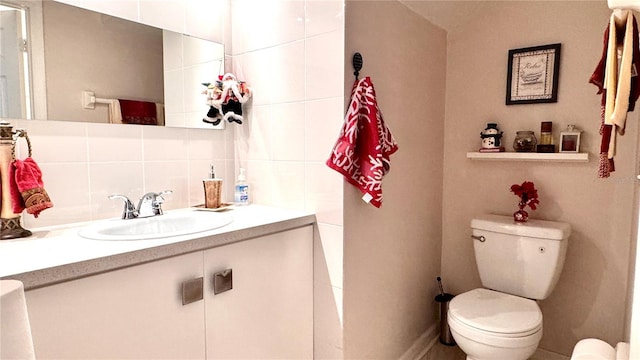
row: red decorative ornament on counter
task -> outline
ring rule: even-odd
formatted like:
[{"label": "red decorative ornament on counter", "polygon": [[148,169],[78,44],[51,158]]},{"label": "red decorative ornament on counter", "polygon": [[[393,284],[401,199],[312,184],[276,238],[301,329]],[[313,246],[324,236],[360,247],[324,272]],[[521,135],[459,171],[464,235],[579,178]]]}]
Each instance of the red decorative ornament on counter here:
[{"label": "red decorative ornament on counter", "polygon": [[530,206],[531,210],[536,210],[536,207],[539,203],[537,190],[533,182],[526,181],[519,185],[517,184],[512,185],[510,189],[512,192],[520,198],[519,206],[519,210],[514,213],[514,221],[519,222],[527,222],[529,214],[524,210],[526,206]]}]

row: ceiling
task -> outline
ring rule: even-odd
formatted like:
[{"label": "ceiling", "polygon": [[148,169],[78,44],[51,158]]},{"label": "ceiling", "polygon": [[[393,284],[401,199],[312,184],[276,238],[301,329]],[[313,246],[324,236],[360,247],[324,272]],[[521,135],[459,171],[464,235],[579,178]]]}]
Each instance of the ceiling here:
[{"label": "ceiling", "polygon": [[478,13],[488,7],[491,2],[484,0],[465,0],[461,1],[455,0],[397,0],[406,6],[410,9],[431,22],[449,32],[455,31],[459,27],[468,22],[473,18],[477,17]]}]

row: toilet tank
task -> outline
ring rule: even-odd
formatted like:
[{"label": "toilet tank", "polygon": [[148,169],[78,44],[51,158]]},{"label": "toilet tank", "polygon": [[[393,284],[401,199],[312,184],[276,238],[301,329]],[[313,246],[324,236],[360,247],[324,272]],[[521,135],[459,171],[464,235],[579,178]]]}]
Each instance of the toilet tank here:
[{"label": "toilet tank", "polygon": [[540,300],[547,298],[555,287],[563,268],[571,227],[568,223],[538,220],[530,220],[524,223],[513,222],[513,216],[486,215],[473,219],[471,223],[476,261],[480,277],[484,287],[494,290],[528,298]]}]

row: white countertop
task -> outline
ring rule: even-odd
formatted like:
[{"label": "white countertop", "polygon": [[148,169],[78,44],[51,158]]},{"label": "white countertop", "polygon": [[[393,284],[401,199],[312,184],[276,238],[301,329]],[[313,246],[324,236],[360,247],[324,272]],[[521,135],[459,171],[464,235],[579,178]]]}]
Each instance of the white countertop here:
[{"label": "white countertop", "polygon": [[[86,239],[78,235],[79,230],[90,223],[84,223],[34,229],[30,229],[33,233],[31,237],[0,241],[0,279],[14,279],[22,281],[26,290],[137,264],[206,249],[315,223],[315,215],[298,211],[254,205],[236,206],[223,212],[234,219],[230,224],[217,229],[193,234],[148,240],[123,241]],[[203,211],[191,209],[166,211]]]}]

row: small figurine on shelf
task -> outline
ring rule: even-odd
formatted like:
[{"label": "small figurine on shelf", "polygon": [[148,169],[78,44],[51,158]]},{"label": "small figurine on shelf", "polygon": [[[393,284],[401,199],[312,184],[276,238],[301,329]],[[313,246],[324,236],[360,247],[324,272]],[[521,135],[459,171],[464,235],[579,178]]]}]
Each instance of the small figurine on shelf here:
[{"label": "small figurine on shelf", "polygon": [[219,124],[221,120],[226,120],[229,122],[236,122],[242,125],[243,115],[242,105],[251,98],[251,90],[244,81],[238,81],[234,74],[228,73],[218,77],[220,79],[213,84],[206,84],[207,88],[203,93],[207,95],[207,105],[210,106],[209,111],[202,121],[213,124],[214,126]]},{"label": "small figurine on shelf", "polygon": [[575,125],[568,125],[566,130],[562,131],[560,135],[561,139],[560,144],[560,152],[567,152],[580,153],[580,139],[582,130],[578,129]]},{"label": "small figurine on shelf", "polygon": [[501,140],[503,132],[499,130],[496,123],[487,123],[487,126],[484,131],[479,134],[482,140],[482,145],[478,152],[504,152],[505,148],[501,144]]}]

